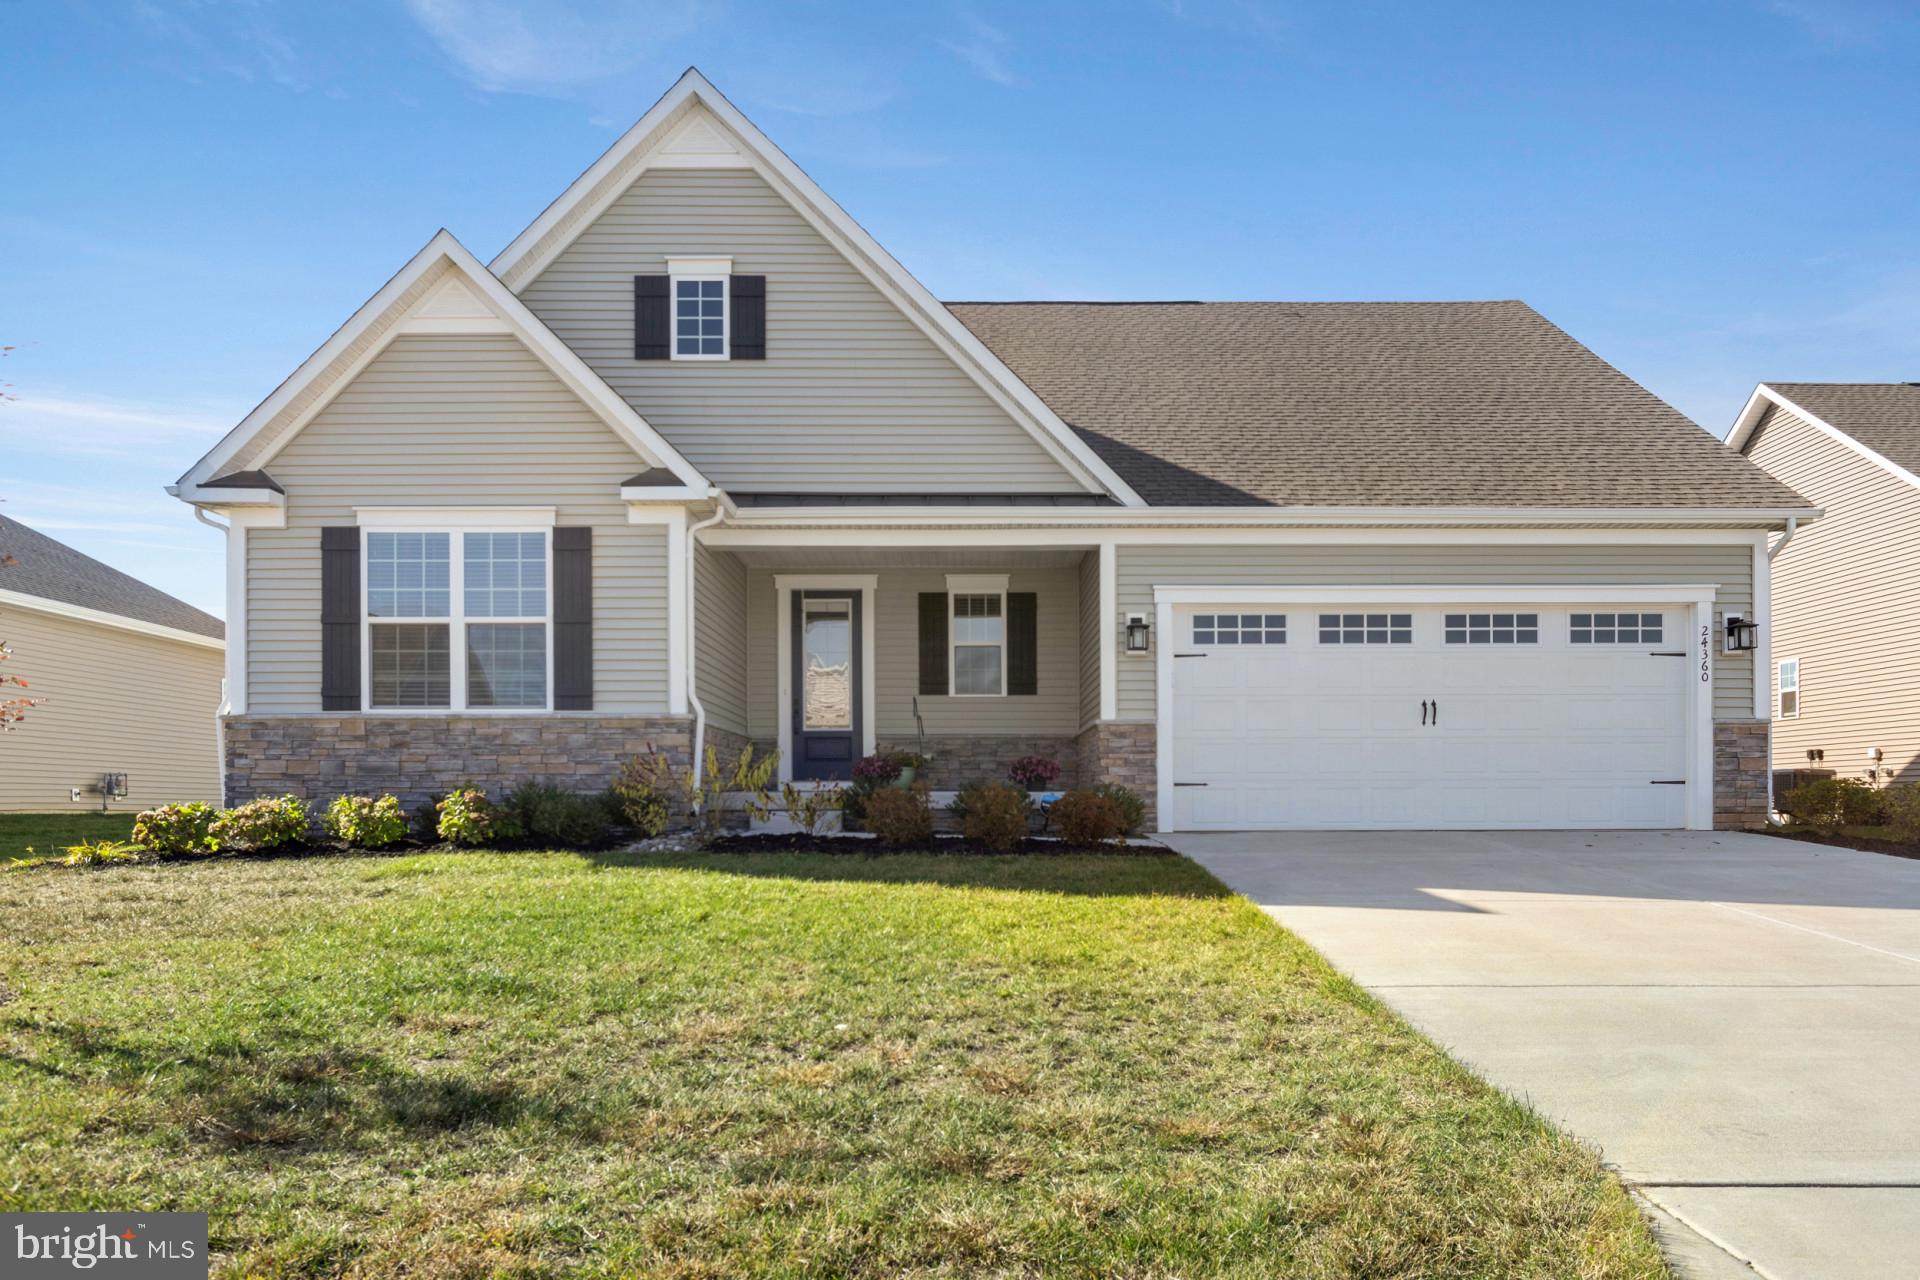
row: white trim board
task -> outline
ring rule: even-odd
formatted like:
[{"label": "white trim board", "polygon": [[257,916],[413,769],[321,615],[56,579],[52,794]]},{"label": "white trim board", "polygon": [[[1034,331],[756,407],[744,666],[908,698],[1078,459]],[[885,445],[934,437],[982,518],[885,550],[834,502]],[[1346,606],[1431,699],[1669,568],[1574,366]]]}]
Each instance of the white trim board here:
[{"label": "white trim board", "polygon": [[1728,435],[1726,444],[1744,454],[1752,435],[1768,407],[1778,407],[1799,417],[1846,448],[1910,485],[1920,487],[1920,475],[1898,464],[1846,432],[1837,428],[1762,382],[1756,387]]},{"label": "white trim board", "polygon": [[734,106],[693,67],[490,263],[493,272],[517,293],[525,288],[651,165],[683,168],[688,152],[669,162],[662,154],[702,125],[713,137],[701,139],[696,154],[754,170],[869,281],[1090,492],[1107,493],[1127,507],[1145,506],[1140,496],[986,346],[759,129]]},{"label": "white trim board", "polygon": [[878,574],[776,574],[774,578],[777,670],[776,675],[776,744],[779,756],[778,779],[782,784],[793,782],[791,766],[792,746],[792,592],[798,590],[857,590],[861,598],[861,754],[872,755],[877,749],[875,698],[876,617],[874,608]]},{"label": "white trim board", "polygon": [[215,650],[226,650],[226,642],[222,639],[53,599],[9,590],[0,590],[0,608],[16,608],[69,620],[98,625],[154,638],[163,639]]},{"label": "white trim board", "polygon": [[1174,661],[1175,609],[1218,604],[1357,604],[1408,605],[1556,603],[1660,603],[1686,606],[1691,634],[1691,651],[1698,678],[1688,680],[1688,759],[1686,819],[1687,829],[1713,829],[1713,694],[1715,657],[1714,586],[1709,584],[1571,587],[1555,584],[1485,587],[1215,587],[1180,584],[1154,587],[1156,770],[1156,795],[1159,831],[1174,831]]},{"label": "white trim board", "polygon": [[965,528],[852,526],[833,528],[748,527],[731,521],[701,534],[702,540],[716,547],[1077,547],[1089,549],[1105,544],[1138,545],[1270,546],[1279,545],[1536,545],[1689,547],[1711,545],[1749,546],[1766,539],[1766,529],[1698,529],[1430,528],[1415,526],[1400,528],[1170,527],[1106,526],[1090,523],[1016,527],[1005,521],[995,525]]},{"label": "white trim board", "polygon": [[[207,505],[220,505],[214,491],[201,488],[258,442],[265,445],[245,459],[248,469],[264,469],[271,459],[400,334],[407,332],[494,332],[513,335],[649,465],[668,469],[687,486],[710,492],[712,487],[696,469],[460,243],[443,228],[289,377],[191,468],[178,483],[185,499]],[[450,302],[447,283],[438,284],[389,321],[389,314],[409,291],[435,272],[444,272],[463,287]],[[377,337],[330,375],[329,370],[384,321]],[[311,388],[323,383],[321,391],[283,422],[280,415]],[[461,314],[482,303],[490,315]],[[421,315],[423,309],[455,313]]]}]

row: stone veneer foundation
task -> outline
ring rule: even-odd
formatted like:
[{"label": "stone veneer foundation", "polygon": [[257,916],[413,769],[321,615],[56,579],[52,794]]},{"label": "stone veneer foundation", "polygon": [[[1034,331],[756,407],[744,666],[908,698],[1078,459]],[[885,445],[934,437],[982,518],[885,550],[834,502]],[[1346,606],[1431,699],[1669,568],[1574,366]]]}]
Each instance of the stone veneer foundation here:
[{"label": "stone veneer foundation", "polygon": [[929,762],[915,777],[935,790],[956,790],[971,783],[1007,781],[1007,770],[1015,760],[1031,755],[1044,756],[1058,762],[1063,770],[1057,786],[1065,789],[1079,784],[1075,739],[1038,736],[953,736],[930,736],[922,743],[914,738],[882,739],[877,742],[877,751],[921,752]]},{"label": "stone veneer foundation", "polygon": [[682,765],[688,760],[692,720],[679,717],[623,716],[582,712],[527,716],[385,716],[351,715],[289,716],[248,715],[225,719],[226,802],[236,804],[258,797],[292,793],[321,803],[338,795],[392,792],[408,809],[467,782],[497,791],[530,780],[587,792],[607,787],[624,761],[653,745]]},{"label": "stone veneer foundation", "polygon": [[1770,766],[1769,722],[1765,720],[1731,720],[1715,722],[1713,740],[1714,770],[1714,828],[1719,829],[1747,829],[1764,827],[1768,820],[1768,786]]},{"label": "stone veneer foundation", "polygon": [[1146,803],[1145,830],[1157,830],[1157,782],[1156,727],[1152,722],[1101,721],[1089,726],[1076,739],[1082,786],[1110,782],[1127,787],[1140,796]]}]

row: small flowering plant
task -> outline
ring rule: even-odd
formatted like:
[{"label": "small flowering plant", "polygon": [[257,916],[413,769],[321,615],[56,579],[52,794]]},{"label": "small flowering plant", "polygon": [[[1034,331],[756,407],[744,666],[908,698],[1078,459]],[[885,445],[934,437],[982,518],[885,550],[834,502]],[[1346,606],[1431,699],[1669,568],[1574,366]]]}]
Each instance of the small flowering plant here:
[{"label": "small flowering plant", "polygon": [[852,770],[854,780],[871,788],[884,786],[896,780],[902,773],[902,761],[893,754],[882,753],[863,757],[856,761]]},{"label": "small flowering plant", "polygon": [[1062,772],[1060,765],[1050,758],[1039,756],[1025,756],[1014,761],[1009,767],[1008,776],[1011,781],[1031,791],[1047,790],[1057,782]]}]

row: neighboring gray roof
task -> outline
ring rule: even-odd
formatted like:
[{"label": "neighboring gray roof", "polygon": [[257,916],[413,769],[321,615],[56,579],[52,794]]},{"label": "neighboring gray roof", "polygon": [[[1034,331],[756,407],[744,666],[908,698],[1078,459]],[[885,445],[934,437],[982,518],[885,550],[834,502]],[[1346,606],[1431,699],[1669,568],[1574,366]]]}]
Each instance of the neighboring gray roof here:
[{"label": "neighboring gray roof", "polygon": [[1768,382],[1763,385],[1896,464],[1911,471],[1920,471],[1920,383],[1802,383]]},{"label": "neighboring gray roof", "polygon": [[1152,505],[1691,507],[1796,508],[1811,505],[1518,301],[1348,303],[951,303],[951,310]]},{"label": "neighboring gray roof", "polygon": [[284,493],[284,489],[264,470],[243,470],[234,472],[206,481],[201,487],[206,488],[217,488],[226,487],[248,489],[264,489],[274,492]]},{"label": "neighboring gray roof", "polygon": [[12,591],[214,638],[223,638],[225,628],[219,619],[5,516],[0,516],[0,555],[10,556],[16,563],[0,566],[0,590]]}]

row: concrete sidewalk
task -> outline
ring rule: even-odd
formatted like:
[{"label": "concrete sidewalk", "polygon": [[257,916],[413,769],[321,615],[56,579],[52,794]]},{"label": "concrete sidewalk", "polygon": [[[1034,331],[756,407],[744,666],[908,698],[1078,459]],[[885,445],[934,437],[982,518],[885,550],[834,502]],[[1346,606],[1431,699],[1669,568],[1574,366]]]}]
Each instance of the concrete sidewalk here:
[{"label": "concrete sidewalk", "polygon": [[1300,935],[1482,1075],[1591,1142],[1648,1203],[1675,1264],[1688,1276],[1920,1278],[1920,863],[1749,834],[1670,832],[1551,833],[1281,833],[1177,835],[1165,838]]}]

